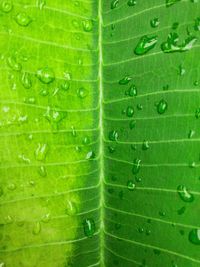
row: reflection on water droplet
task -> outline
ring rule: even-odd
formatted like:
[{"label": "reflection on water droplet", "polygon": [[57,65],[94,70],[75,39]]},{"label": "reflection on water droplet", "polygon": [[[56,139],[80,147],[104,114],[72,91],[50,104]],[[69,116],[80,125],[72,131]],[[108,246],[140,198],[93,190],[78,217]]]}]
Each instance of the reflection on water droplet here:
[{"label": "reflection on water droplet", "polygon": [[154,48],[157,42],[158,41],[157,36],[153,36],[149,37],[145,35],[146,36],[141,37],[141,38],[138,43],[134,51],[136,55],[143,55],[149,51]]},{"label": "reflection on water droplet", "polygon": [[120,80],[119,83],[121,85],[125,85],[129,83],[132,79],[132,77],[128,76],[126,76]]},{"label": "reflection on water droplet", "polygon": [[151,20],[150,23],[151,27],[155,28],[159,26],[160,23],[158,18],[155,18]]},{"label": "reflection on water droplet", "polygon": [[47,84],[52,83],[54,81],[55,77],[55,75],[52,69],[48,67],[43,67],[45,68],[38,69],[37,73],[36,74],[37,77],[42,83]]},{"label": "reflection on water droplet", "polygon": [[25,27],[29,25],[32,21],[32,19],[26,14],[28,13],[22,12],[21,12],[17,14],[15,18],[15,22],[16,21],[18,25]]},{"label": "reflection on water droplet", "polygon": [[166,6],[169,7],[176,3],[182,1],[180,0],[166,0]]},{"label": "reflection on water droplet", "polygon": [[179,67],[179,75],[182,76],[184,75],[186,71],[181,64]]},{"label": "reflection on water droplet", "polygon": [[0,5],[0,8],[3,12],[8,13],[12,10],[13,6],[12,1],[10,0],[4,0],[6,1],[2,1]]},{"label": "reflection on water droplet", "polygon": [[112,0],[111,5],[111,9],[113,9],[117,7],[119,3],[119,0]]},{"label": "reflection on water droplet", "polygon": [[133,191],[135,188],[135,183],[134,185],[133,181],[129,180],[127,183],[127,186],[130,191]]},{"label": "reflection on water droplet", "polygon": [[39,143],[37,148],[35,152],[35,154],[36,160],[41,161],[43,161],[46,157],[48,151],[48,147],[47,144],[41,144]]},{"label": "reflection on water droplet", "polygon": [[33,227],[32,233],[35,235],[38,235],[39,234],[41,230],[41,226],[40,222],[36,222]]},{"label": "reflection on water droplet", "polygon": [[117,141],[119,136],[117,131],[115,130],[111,131],[109,133],[109,140],[113,141]]},{"label": "reflection on water droplet", "polygon": [[9,56],[7,59],[7,63],[9,67],[15,71],[21,71],[22,67],[22,65],[21,64],[17,62],[17,60],[15,56]]},{"label": "reflection on water droplet", "polygon": [[66,213],[70,216],[72,216],[76,214],[77,212],[77,208],[75,202],[71,201],[72,200],[67,200],[66,205]]},{"label": "reflection on water droplet", "polygon": [[199,17],[195,19],[195,23],[194,28],[196,31],[200,31],[200,17]]},{"label": "reflection on water droplet", "polygon": [[37,8],[38,6],[40,10],[42,10],[46,4],[46,0],[37,0]]},{"label": "reflection on water droplet", "polygon": [[84,231],[85,235],[88,237],[92,237],[94,235],[95,231],[95,223],[93,219],[89,218],[87,219],[85,219],[83,223]]},{"label": "reflection on water droplet", "polygon": [[200,245],[200,229],[194,229],[190,231],[189,234],[188,238],[191,243],[196,245]]},{"label": "reflection on water droplet", "polygon": [[137,174],[140,170],[140,168],[141,160],[136,158],[133,163],[132,173],[135,174]]},{"label": "reflection on water droplet", "polygon": [[163,99],[161,100],[160,101],[157,105],[157,112],[160,114],[164,114],[168,107],[168,106],[167,102]]},{"label": "reflection on water droplet", "polygon": [[64,81],[61,85],[61,89],[65,91],[67,91],[69,89],[70,85],[71,84],[67,81]]},{"label": "reflection on water droplet", "polygon": [[192,202],[194,200],[194,196],[190,193],[186,187],[187,186],[181,185],[180,184],[177,188],[177,191],[181,199],[185,202]]},{"label": "reflection on water droplet", "polygon": [[59,123],[65,118],[67,114],[66,113],[61,111],[57,108],[52,109],[49,107],[47,107],[47,109],[45,113],[44,112],[44,117],[51,123],[52,127],[54,130],[58,130]]},{"label": "reflection on water droplet", "polygon": [[137,2],[136,0],[128,0],[127,5],[130,6],[135,6]]}]

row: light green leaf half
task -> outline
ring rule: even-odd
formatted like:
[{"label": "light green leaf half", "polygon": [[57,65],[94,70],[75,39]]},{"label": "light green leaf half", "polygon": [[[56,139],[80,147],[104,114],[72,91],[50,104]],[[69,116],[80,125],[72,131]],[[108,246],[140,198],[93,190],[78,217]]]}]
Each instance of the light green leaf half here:
[{"label": "light green leaf half", "polygon": [[199,191],[200,179],[200,81],[199,60],[200,4],[198,0],[136,0],[28,0],[0,0],[0,226],[0,267],[90,267],[94,266],[123,267],[200,267],[200,195]]}]

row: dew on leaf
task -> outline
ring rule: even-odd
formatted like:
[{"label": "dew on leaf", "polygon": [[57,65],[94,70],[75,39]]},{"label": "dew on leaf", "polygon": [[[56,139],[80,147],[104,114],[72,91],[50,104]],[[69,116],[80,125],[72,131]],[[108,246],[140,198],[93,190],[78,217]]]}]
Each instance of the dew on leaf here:
[{"label": "dew on leaf", "polygon": [[77,212],[77,208],[75,202],[72,201],[68,199],[66,203],[66,211],[67,215],[72,216],[76,214]]},{"label": "dew on leaf", "polygon": [[162,100],[161,99],[157,105],[157,112],[160,114],[164,114],[166,111],[168,107],[168,106],[167,102],[163,99]]},{"label": "dew on leaf", "polygon": [[185,213],[186,207],[184,206],[182,207],[177,211],[178,215],[181,215]]},{"label": "dew on leaf", "polygon": [[21,82],[23,86],[27,89],[30,89],[32,86],[31,75],[27,72],[23,72],[21,76]]},{"label": "dew on leaf", "polygon": [[37,0],[37,6],[41,11],[43,9],[46,4],[46,0]]},{"label": "dew on leaf", "polygon": [[200,108],[197,108],[195,112],[195,116],[197,120],[198,119],[200,118]]},{"label": "dew on leaf", "polygon": [[177,191],[180,198],[185,202],[193,202],[194,198],[194,197],[189,191],[186,187],[187,186],[181,185],[180,184],[177,188]]},{"label": "dew on leaf", "polygon": [[18,62],[17,61],[17,60],[15,56],[9,56],[7,59],[7,63],[9,67],[15,71],[21,71],[22,67],[22,65]]},{"label": "dew on leaf", "polygon": [[32,20],[29,15],[28,16],[26,12],[21,12],[17,14],[15,18],[15,22],[16,21],[18,25],[25,27],[29,25],[32,21]]},{"label": "dew on leaf", "polygon": [[83,98],[87,97],[88,93],[88,91],[83,87],[82,87],[78,89],[77,92],[78,97],[83,99]]},{"label": "dew on leaf", "polygon": [[95,154],[94,151],[89,151],[86,156],[86,159],[90,159],[88,160],[93,159],[95,158]]},{"label": "dew on leaf", "polygon": [[93,29],[93,24],[92,20],[83,20],[82,22],[83,30],[86,32],[91,32]]},{"label": "dew on leaf", "polygon": [[145,35],[146,36],[141,37],[141,38],[138,43],[134,51],[136,55],[143,55],[147,53],[149,51],[154,48],[158,40],[157,36],[153,36],[149,37]]},{"label": "dew on leaf", "polygon": [[128,190],[133,191],[135,189],[135,185],[133,181],[131,180],[130,179],[127,183],[127,186]]},{"label": "dew on leaf", "polygon": [[132,173],[135,174],[136,174],[140,171],[140,167],[141,161],[140,159],[136,158],[133,163]]},{"label": "dew on leaf", "polygon": [[114,153],[115,152],[115,148],[111,146],[108,146],[108,149],[110,153]]},{"label": "dew on leaf", "polygon": [[127,5],[130,6],[135,6],[137,3],[137,1],[135,0],[128,0]]},{"label": "dew on leaf", "polygon": [[199,17],[195,19],[195,23],[194,28],[196,31],[200,31],[200,17]]},{"label": "dew on leaf", "polygon": [[49,84],[53,82],[55,78],[55,76],[54,72],[51,68],[47,67],[43,67],[45,68],[38,69],[36,75],[36,76],[41,82],[45,84]]},{"label": "dew on leaf", "polygon": [[180,0],[166,0],[166,6],[169,7],[176,3],[182,1]]},{"label": "dew on leaf", "polygon": [[42,222],[44,223],[48,223],[49,222],[51,218],[50,213],[48,213],[44,215],[41,219]]},{"label": "dew on leaf", "polygon": [[87,237],[92,237],[94,235],[95,231],[95,223],[93,219],[91,218],[87,218],[89,219],[85,219],[83,223],[84,232]]},{"label": "dew on leaf", "polygon": [[151,20],[150,23],[151,27],[154,28],[158,27],[160,23],[158,18],[155,18]]},{"label": "dew on leaf", "polygon": [[198,81],[194,81],[193,85],[194,83],[194,86],[198,86],[199,84],[199,82]]},{"label": "dew on leaf", "polygon": [[46,177],[47,175],[46,167],[44,166],[40,166],[38,169],[38,174],[42,177]]},{"label": "dew on leaf", "polygon": [[33,227],[32,233],[35,235],[38,235],[41,231],[41,223],[40,222],[36,222]]},{"label": "dew on leaf", "polygon": [[182,76],[186,73],[186,71],[181,64],[179,67],[179,75]]},{"label": "dew on leaf", "polygon": [[142,104],[137,104],[137,108],[138,110],[142,110],[143,108]]},{"label": "dew on leaf", "polygon": [[7,186],[8,190],[12,191],[16,189],[16,185],[13,183],[11,183]]},{"label": "dew on leaf", "polygon": [[36,101],[35,97],[27,97],[29,98],[25,98],[24,101],[25,103],[30,104],[35,104],[36,102]]},{"label": "dew on leaf", "polygon": [[13,8],[13,4],[11,0],[4,0],[6,1],[2,1],[0,5],[0,10],[1,10],[6,13],[9,13]]},{"label": "dew on leaf", "polygon": [[125,85],[129,83],[132,79],[132,77],[128,76],[123,77],[120,81],[119,79],[119,82],[120,85]]},{"label": "dew on leaf", "polygon": [[195,135],[195,131],[194,130],[190,130],[188,134],[188,138],[191,138]]},{"label": "dew on leaf", "polygon": [[113,141],[117,141],[119,136],[117,131],[115,130],[111,131],[109,133],[109,140]]},{"label": "dew on leaf", "polygon": [[48,146],[47,144],[43,144],[39,143],[37,149],[35,151],[35,156],[36,160],[41,161],[45,160],[48,150]]},{"label": "dew on leaf", "polygon": [[129,117],[133,117],[134,113],[134,108],[130,106],[128,106],[126,110],[126,116]]},{"label": "dew on leaf", "polygon": [[194,229],[190,231],[189,234],[188,238],[191,243],[195,245],[200,245],[200,229]]},{"label": "dew on leaf", "polygon": [[137,89],[135,85],[131,85],[129,89],[126,91],[126,95],[131,96],[129,97],[137,96]]},{"label": "dew on leaf", "polygon": [[9,215],[7,215],[4,219],[4,220],[6,224],[10,224],[13,223],[13,218]]},{"label": "dew on leaf", "polygon": [[149,142],[145,140],[144,139],[142,146],[142,150],[148,150],[149,148]]},{"label": "dew on leaf", "polygon": [[178,28],[179,24],[178,22],[174,22],[172,25],[172,29],[175,30]]},{"label": "dew on leaf", "polygon": [[130,121],[129,126],[129,127],[131,130],[135,128],[136,124],[136,122],[137,121],[134,120]]},{"label": "dew on leaf", "polygon": [[118,5],[119,4],[119,0],[112,0],[111,3],[111,9],[115,9]]}]

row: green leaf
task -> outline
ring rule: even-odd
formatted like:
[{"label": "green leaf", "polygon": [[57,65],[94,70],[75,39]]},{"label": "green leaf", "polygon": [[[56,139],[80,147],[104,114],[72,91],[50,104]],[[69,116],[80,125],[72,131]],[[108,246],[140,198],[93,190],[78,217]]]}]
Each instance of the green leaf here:
[{"label": "green leaf", "polygon": [[200,136],[199,129],[200,117],[199,24],[200,4],[198,0],[145,0],[141,1],[123,0],[70,0],[0,0],[0,7],[0,219],[0,267],[68,267],[89,267],[96,266],[121,267],[146,266],[195,267],[200,266],[200,225],[199,221],[200,195],[198,188],[200,183]]}]

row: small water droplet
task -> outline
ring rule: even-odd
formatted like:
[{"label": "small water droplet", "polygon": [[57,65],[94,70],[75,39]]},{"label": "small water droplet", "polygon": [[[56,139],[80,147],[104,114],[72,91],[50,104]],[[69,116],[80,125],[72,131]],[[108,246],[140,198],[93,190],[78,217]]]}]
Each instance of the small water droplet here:
[{"label": "small water droplet", "polygon": [[142,149],[144,150],[148,150],[149,148],[149,142],[148,141],[144,141],[142,145]]},{"label": "small water droplet", "polygon": [[113,141],[117,141],[119,136],[117,131],[115,130],[111,131],[109,133],[109,140]]},{"label": "small water droplet", "polygon": [[194,28],[196,31],[200,31],[200,17],[199,17],[195,19],[195,23]]},{"label": "small water droplet", "polygon": [[0,7],[2,8],[0,8],[3,12],[8,13],[13,9],[13,4],[11,0],[6,0],[1,2],[1,6]]},{"label": "small water droplet", "polygon": [[36,160],[41,161],[43,161],[46,157],[48,151],[48,147],[47,144],[41,144],[39,143],[37,148],[35,152],[35,156]]},{"label": "small water droplet", "polygon": [[126,76],[122,78],[119,82],[120,85],[125,85],[129,83],[132,79],[132,77],[128,76]]},{"label": "small water droplet", "polygon": [[181,64],[179,67],[179,75],[182,76],[186,73],[186,71]]},{"label": "small water droplet", "polygon": [[50,92],[46,89],[41,89],[40,91],[40,95],[43,96],[47,96],[49,93]]},{"label": "small water droplet", "polygon": [[166,7],[169,7],[176,3],[182,1],[180,0],[166,0]]},{"label": "small water droplet", "polygon": [[81,87],[83,88],[79,88],[77,91],[77,93],[78,97],[83,99],[83,98],[87,97],[88,93],[88,92],[85,88]]},{"label": "small water droplet", "polygon": [[21,76],[21,82],[23,86],[27,89],[30,89],[32,86],[31,75],[29,73],[25,72],[23,72]]},{"label": "small water droplet", "polygon": [[186,207],[182,207],[177,211],[178,215],[180,215],[184,214],[184,213],[186,209]]},{"label": "small water droplet", "polygon": [[16,185],[13,183],[12,183],[7,186],[8,190],[12,191],[16,189]]},{"label": "small water droplet", "polygon": [[90,159],[88,160],[93,159],[94,159],[96,155],[95,155],[94,151],[89,151],[86,156],[86,159]]},{"label": "small water droplet", "polygon": [[190,130],[188,134],[188,138],[191,138],[195,135],[195,131],[194,130]]},{"label": "small water droplet", "polygon": [[135,6],[137,3],[137,1],[135,0],[128,0],[127,5],[130,6]]},{"label": "small water droplet", "polygon": [[112,0],[111,5],[111,9],[115,9],[118,5],[119,4],[119,0]]},{"label": "small water droplet", "polygon": [[160,114],[164,114],[166,111],[168,107],[168,106],[167,102],[163,99],[161,100],[160,101],[157,105],[157,112]]},{"label": "small water droplet", "polygon": [[174,22],[172,25],[172,29],[175,30],[178,28],[179,24],[178,22]]},{"label": "small water droplet", "polygon": [[186,187],[187,186],[181,185],[180,185],[177,187],[177,191],[180,198],[185,202],[192,202],[194,199],[194,197],[189,191]]},{"label": "small water droplet", "polygon": [[153,36],[149,37],[145,35],[146,36],[141,37],[141,38],[138,43],[134,51],[136,55],[143,55],[147,53],[149,51],[154,48],[158,40],[157,36]]},{"label": "small water droplet", "polygon": [[54,81],[55,77],[54,71],[51,68],[47,67],[43,67],[45,68],[38,69],[37,73],[36,74],[37,77],[42,83],[47,84],[52,83]]},{"label": "small water droplet", "polygon": [[200,245],[200,229],[194,229],[190,231],[189,234],[188,238],[191,243],[196,245]]},{"label": "small water droplet", "polygon": [[127,183],[128,190],[133,191],[135,189],[135,185],[133,181],[131,180],[130,179]]},{"label": "small water droplet", "polygon": [[131,130],[135,128],[136,124],[136,122],[137,121],[134,120],[130,121],[129,126],[129,127]]},{"label": "small water droplet", "polygon": [[140,168],[141,160],[136,158],[133,163],[132,173],[135,174],[137,174],[140,170]]},{"label": "small water droplet", "polygon": [[13,223],[13,218],[9,215],[7,215],[4,219],[6,224],[10,224]]},{"label": "small water droplet", "polygon": [[27,97],[29,98],[25,98],[24,101],[25,103],[32,104],[32,105],[36,103],[36,101],[35,97]]},{"label": "small water droplet", "polygon": [[29,25],[32,21],[32,19],[28,16],[26,12],[21,12],[17,14],[15,18],[15,22],[16,21],[18,25],[25,27]]},{"label": "small water droplet", "polygon": [[35,235],[38,235],[41,231],[41,223],[40,222],[36,222],[33,227],[32,233]]},{"label": "small water droplet", "polygon": [[42,177],[46,177],[47,176],[46,167],[44,166],[40,166],[38,169],[38,174]]},{"label": "small water droplet", "polygon": [[200,108],[198,108],[197,110],[196,108],[195,115],[196,119],[199,119],[200,117]]},{"label": "small water droplet", "polygon": [[130,106],[128,106],[126,110],[126,116],[129,117],[133,117],[134,113],[134,108]]},{"label": "small water droplet", "polygon": [[159,211],[159,215],[162,217],[165,217],[166,215],[167,214],[163,211]]},{"label": "small water droplet", "polygon": [[91,32],[93,29],[93,21],[91,20],[83,20],[82,22],[83,30],[86,32]]},{"label": "small water droplet", "polygon": [[7,63],[9,67],[15,71],[21,71],[22,67],[22,65],[21,64],[17,62],[17,60],[15,56],[9,56],[7,59]]},{"label": "small water droplet", "polygon": [[125,94],[131,97],[136,96],[137,96],[137,89],[135,85],[131,85],[129,89],[125,92]]},{"label": "small water droplet", "polygon": [[151,27],[155,28],[159,26],[160,23],[158,18],[155,18],[151,20],[150,23]]},{"label": "small water droplet", "polygon": [[83,142],[81,142],[85,145],[88,145],[90,142],[90,138],[87,136],[86,135],[83,139]]},{"label": "small water droplet", "polygon": [[87,218],[89,219],[85,219],[83,223],[84,231],[85,235],[88,237],[92,237],[94,235],[95,231],[95,223],[93,219],[91,218]]},{"label": "small water droplet", "polygon": [[77,208],[75,202],[71,201],[72,200],[67,200],[66,205],[66,211],[67,215],[72,216],[76,214],[77,212]]},{"label": "small water droplet", "polygon": [[41,220],[43,223],[48,223],[49,222],[51,218],[50,213],[48,213],[44,215]]}]

